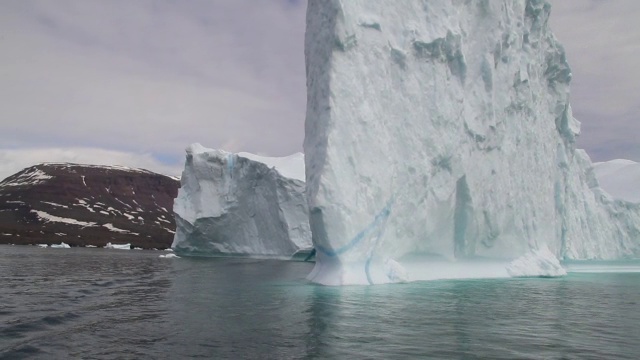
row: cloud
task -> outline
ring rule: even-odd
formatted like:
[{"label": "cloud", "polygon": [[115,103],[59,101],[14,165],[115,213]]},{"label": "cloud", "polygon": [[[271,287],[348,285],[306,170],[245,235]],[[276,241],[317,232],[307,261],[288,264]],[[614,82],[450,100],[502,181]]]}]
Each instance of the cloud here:
[{"label": "cloud", "polygon": [[167,175],[176,176],[181,174],[182,168],[180,165],[164,164],[149,154],[139,153],[134,153],[94,148],[40,148],[34,149],[33,148],[14,150],[0,149],[0,180],[5,178],[27,167],[44,162],[66,162],[84,164],[107,165],[118,165],[136,168],[141,168]]},{"label": "cloud", "polygon": [[[23,0],[0,2],[0,120],[0,148],[91,148],[112,149],[128,153],[148,153],[157,158],[181,162],[184,147],[194,142],[210,147],[280,156],[302,151],[306,97],[304,57],[305,2],[298,0],[192,0],[188,1],[150,0],[126,1]],[[584,125],[578,145],[585,148],[596,161],[622,157],[640,161],[639,129],[640,57],[640,2],[633,0],[552,0],[551,27],[565,47],[573,70],[572,103],[574,114]]]},{"label": "cloud", "polygon": [[633,0],[602,1],[598,0],[552,0],[551,26],[555,34],[564,45],[573,75],[571,102],[575,117],[583,123],[583,130],[578,145],[585,148],[594,160],[601,161],[620,157],[640,161],[640,142],[636,134],[640,134],[640,100],[637,95],[640,91],[640,48],[640,2]]},{"label": "cloud", "polygon": [[43,1],[4,2],[0,4],[0,39],[4,54],[0,59],[0,96],[4,104],[0,108],[0,118],[5,119],[0,129],[0,143],[8,147],[59,146],[95,147],[162,154],[181,154],[184,147],[193,142],[200,142],[210,147],[234,146],[231,151],[262,151],[281,156],[301,150],[306,99],[303,56],[304,8],[291,1],[274,2],[238,0],[177,2],[171,1],[61,1]]}]

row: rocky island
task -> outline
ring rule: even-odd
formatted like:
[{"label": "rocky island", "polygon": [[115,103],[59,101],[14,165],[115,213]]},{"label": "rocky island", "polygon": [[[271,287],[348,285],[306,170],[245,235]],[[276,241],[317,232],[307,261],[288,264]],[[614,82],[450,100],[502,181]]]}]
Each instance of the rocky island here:
[{"label": "rocky island", "polygon": [[0,182],[0,244],[59,244],[63,242],[73,246],[104,246],[108,243],[117,244],[129,243],[132,247],[161,249],[170,247],[175,231],[175,223],[172,211],[173,202],[179,187],[179,181],[175,178],[145,170],[115,166],[82,165],[67,163],[44,163],[27,168]]}]

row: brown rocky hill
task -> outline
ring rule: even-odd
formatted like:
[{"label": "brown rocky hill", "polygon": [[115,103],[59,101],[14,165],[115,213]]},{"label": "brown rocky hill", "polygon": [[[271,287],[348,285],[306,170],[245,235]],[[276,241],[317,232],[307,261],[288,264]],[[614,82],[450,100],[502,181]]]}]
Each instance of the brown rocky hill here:
[{"label": "brown rocky hill", "polygon": [[61,163],[46,163],[27,168],[7,178],[0,182],[0,244],[58,244],[64,242],[72,246],[103,246],[110,242],[116,244],[130,243],[134,247],[163,249],[171,246],[175,230],[175,224],[172,211],[173,201],[180,185],[178,179],[144,170],[113,166],[102,166]]}]

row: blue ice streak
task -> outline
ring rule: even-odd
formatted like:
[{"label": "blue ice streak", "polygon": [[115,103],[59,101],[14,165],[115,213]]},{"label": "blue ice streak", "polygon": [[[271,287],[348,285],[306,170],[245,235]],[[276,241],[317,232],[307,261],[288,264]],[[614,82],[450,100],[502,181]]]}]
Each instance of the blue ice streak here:
[{"label": "blue ice streak", "polygon": [[229,173],[229,176],[232,176],[232,174],[234,167],[234,154],[228,154],[227,157],[227,169]]},{"label": "blue ice streak", "polygon": [[389,216],[391,212],[391,208],[393,204],[393,198],[387,204],[375,217],[372,223],[360,232],[346,244],[339,248],[334,250],[327,248],[321,245],[316,245],[316,249],[322,253],[330,257],[334,257],[342,254],[350,250],[360,243],[363,240],[374,232],[380,223],[386,220]]}]

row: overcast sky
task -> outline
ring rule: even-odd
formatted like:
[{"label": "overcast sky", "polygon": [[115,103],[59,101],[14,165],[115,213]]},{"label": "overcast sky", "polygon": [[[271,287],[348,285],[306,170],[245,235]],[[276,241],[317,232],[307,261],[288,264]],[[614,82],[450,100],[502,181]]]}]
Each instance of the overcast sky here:
[{"label": "overcast sky", "polygon": [[[305,0],[196,0],[182,1],[160,0],[54,0],[0,1],[0,179],[31,164],[46,161],[66,161],[137,166],[175,175],[181,171],[185,146],[196,141],[208,147],[278,156],[302,151],[306,95],[304,61]],[[640,161],[640,96],[640,0],[553,0],[552,28],[565,47],[573,70],[572,103],[574,114],[583,124],[583,134],[579,141],[596,162],[619,157]]]}]

